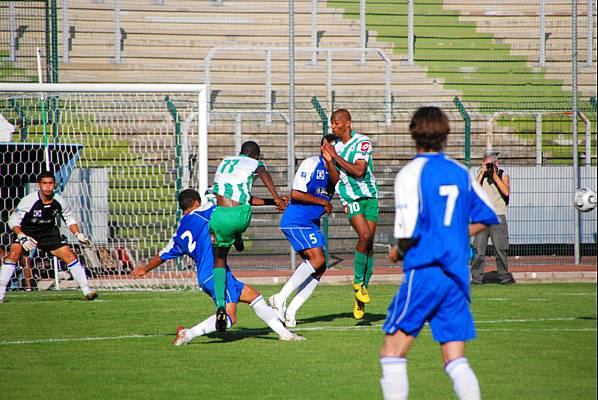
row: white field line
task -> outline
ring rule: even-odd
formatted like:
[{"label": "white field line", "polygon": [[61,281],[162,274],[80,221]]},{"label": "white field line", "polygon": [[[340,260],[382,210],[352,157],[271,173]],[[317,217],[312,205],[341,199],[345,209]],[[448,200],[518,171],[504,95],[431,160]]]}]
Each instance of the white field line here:
[{"label": "white field line", "polygon": [[[77,342],[102,341],[112,340],[135,339],[143,338],[172,336],[172,334],[133,334],[126,335],[95,337],[52,338],[29,340],[0,341],[0,346],[5,345],[40,344],[56,343]],[[340,331],[363,330],[379,331],[383,324],[375,324],[373,325],[333,326],[322,326],[300,327],[293,329],[293,331]],[[547,332],[551,331],[574,332],[596,332],[597,328],[570,328],[567,327],[563,328],[476,328],[477,331],[520,331]],[[562,318],[530,319],[516,319],[488,320],[476,321],[476,324],[520,323],[533,322],[566,321],[573,321],[577,318],[567,317]]]}]

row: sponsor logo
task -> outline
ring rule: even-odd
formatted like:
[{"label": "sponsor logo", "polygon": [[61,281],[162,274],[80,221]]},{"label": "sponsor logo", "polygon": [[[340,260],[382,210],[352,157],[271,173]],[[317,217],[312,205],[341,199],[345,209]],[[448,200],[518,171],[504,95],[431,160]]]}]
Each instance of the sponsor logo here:
[{"label": "sponsor logo", "polygon": [[307,176],[306,172],[301,172],[300,176],[303,178],[306,178]]},{"label": "sponsor logo", "polygon": [[369,151],[370,147],[370,143],[368,142],[362,142],[361,145],[361,152],[365,152]]},{"label": "sponsor logo", "polygon": [[33,217],[38,218],[42,217],[42,210],[34,210],[33,213]]},{"label": "sponsor logo", "polygon": [[325,174],[323,170],[318,170],[317,172],[316,179],[320,180],[324,180],[325,178]]}]

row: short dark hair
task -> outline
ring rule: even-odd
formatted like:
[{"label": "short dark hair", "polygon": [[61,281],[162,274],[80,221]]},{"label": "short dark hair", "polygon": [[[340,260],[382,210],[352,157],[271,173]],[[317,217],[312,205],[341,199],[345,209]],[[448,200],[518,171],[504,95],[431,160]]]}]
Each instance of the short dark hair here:
[{"label": "short dark hair", "polygon": [[256,142],[252,141],[247,141],[242,144],[240,152],[241,154],[246,155],[253,158],[253,157],[257,157],[259,156],[261,151],[259,146]]},{"label": "short dark hair", "polygon": [[201,202],[201,198],[199,193],[195,190],[191,189],[185,189],[179,194],[178,199],[179,207],[184,211],[192,207],[195,201]]},{"label": "short dark hair", "polygon": [[321,140],[320,146],[322,146],[323,145],[325,141],[330,142],[335,142],[339,139],[338,138],[336,135],[332,134],[328,134],[324,136],[323,136]]},{"label": "short dark hair", "polygon": [[339,119],[344,119],[348,121],[351,121],[351,115],[349,111],[345,109],[337,109],[337,110],[333,112],[331,116],[331,120],[336,118]]},{"label": "short dark hair", "polygon": [[51,178],[55,181],[56,181],[55,176],[51,171],[42,171],[38,176],[37,180],[38,184],[44,178]]},{"label": "short dark hair", "polygon": [[418,148],[431,151],[440,151],[444,148],[450,129],[450,124],[447,116],[439,107],[422,107],[415,112],[412,118],[409,126],[409,130]]}]

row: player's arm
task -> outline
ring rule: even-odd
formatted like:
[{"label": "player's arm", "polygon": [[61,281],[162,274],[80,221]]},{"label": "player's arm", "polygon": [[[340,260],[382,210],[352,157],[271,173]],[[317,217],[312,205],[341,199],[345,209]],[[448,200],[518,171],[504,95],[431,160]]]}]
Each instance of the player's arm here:
[{"label": "player's arm", "polygon": [[357,160],[353,163],[347,161],[338,154],[333,146],[326,142],[325,141],[324,146],[331,156],[336,164],[350,175],[358,178],[364,176],[366,172],[368,164],[366,160],[362,159]]},{"label": "player's arm", "polygon": [[31,237],[25,234],[22,229],[21,224],[27,212],[29,212],[35,203],[36,202],[32,202],[27,198],[23,198],[19,203],[16,208],[10,216],[8,221],[8,225],[11,230],[16,234],[19,242],[23,248],[27,251],[34,249],[37,245],[37,241]]},{"label": "player's arm", "polygon": [[416,239],[410,238],[404,239],[398,239],[396,245],[392,246],[389,252],[389,258],[391,262],[397,262],[403,259],[408,249],[417,243]]},{"label": "player's arm", "polygon": [[284,210],[286,203],[278,194],[270,174],[263,165],[262,165],[257,168],[256,172],[269,191],[273,195],[273,200],[278,209]]},{"label": "player's arm", "polygon": [[[340,179],[340,175],[338,170],[335,165],[334,160],[327,147],[323,145],[321,147],[322,159],[323,157],[324,161],[325,166],[328,171],[329,175],[329,179],[332,185],[336,187],[336,185]],[[328,142],[324,142],[328,145],[333,148]]]},{"label": "player's arm", "polygon": [[84,234],[80,230],[77,222],[73,215],[70,207],[66,201],[59,195],[55,195],[55,199],[61,206],[61,217],[70,230],[77,239],[79,243],[85,246],[90,246],[92,243],[90,239]]},{"label": "player's arm", "polygon": [[326,200],[312,195],[308,193],[293,189],[291,192],[291,199],[304,203],[308,203],[313,204],[324,206],[326,214],[330,214],[332,212],[333,208],[330,202]]},{"label": "player's arm", "polygon": [[486,229],[488,227],[484,224],[478,223],[472,223],[468,225],[469,236],[474,236],[479,233]]},{"label": "player's arm", "polygon": [[144,275],[148,272],[156,268],[165,262],[160,256],[160,254],[156,254],[145,264],[141,264],[134,269],[131,274],[134,277],[140,277]]}]

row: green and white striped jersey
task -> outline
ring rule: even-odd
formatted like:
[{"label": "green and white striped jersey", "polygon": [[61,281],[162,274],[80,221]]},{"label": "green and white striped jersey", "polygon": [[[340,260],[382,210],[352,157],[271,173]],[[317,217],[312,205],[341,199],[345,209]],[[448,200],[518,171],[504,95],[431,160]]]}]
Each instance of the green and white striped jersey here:
[{"label": "green and white striped jersey", "polygon": [[349,175],[341,168],[339,168],[340,179],[337,190],[340,196],[342,205],[363,198],[378,198],[378,186],[374,174],[374,169],[372,157],[372,149],[371,140],[366,136],[351,130],[351,138],[348,142],[343,144],[342,141],[338,141],[335,146],[337,153],[344,159],[349,162],[354,163],[358,160],[365,160],[367,164],[366,174],[362,177],[358,178]]},{"label": "green and white striped jersey", "polygon": [[222,160],[218,167],[214,178],[214,182],[212,190],[214,194],[217,194],[243,204],[249,204],[252,190],[252,184],[257,169],[261,166],[265,166],[263,162],[244,155],[227,157]]}]

